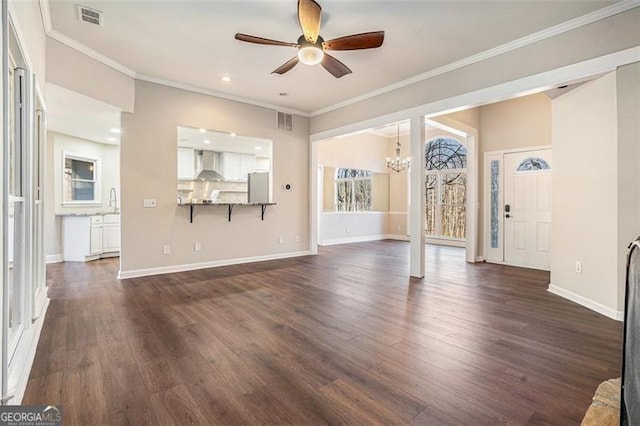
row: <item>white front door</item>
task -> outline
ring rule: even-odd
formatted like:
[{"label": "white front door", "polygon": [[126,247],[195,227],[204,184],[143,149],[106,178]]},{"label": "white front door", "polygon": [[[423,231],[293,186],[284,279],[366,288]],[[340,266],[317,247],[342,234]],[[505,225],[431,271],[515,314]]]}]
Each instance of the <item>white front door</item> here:
[{"label": "white front door", "polygon": [[552,189],[551,172],[552,158],[550,149],[504,154],[504,160],[504,255],[504,260],[508,264],[545,270],[550,270],[550,259],[551,211],[551,193]]}]

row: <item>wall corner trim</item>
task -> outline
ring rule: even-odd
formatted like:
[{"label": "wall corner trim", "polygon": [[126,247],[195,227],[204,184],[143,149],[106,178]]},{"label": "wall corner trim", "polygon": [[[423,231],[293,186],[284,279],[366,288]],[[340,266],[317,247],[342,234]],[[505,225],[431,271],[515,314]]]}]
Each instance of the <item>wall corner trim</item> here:
[{"label": "wall corner trim", "polygon": [[305,250],[307,251],[292,252],[269,255],[250,257],[229,259],[187,264],[167,266],[124,271],[120,269],[117,279],[125,279],[181,272],[225,266],[282,259],[306,256],[311,255],[311,250]]},{"label": "wall corner trim", "polygon": [[554,284],[550,283],[548,289],[549,292],[581,305],[607,317],[617,321],[624,321],[624,311],[618,311],[604,305],[565,289]]}]

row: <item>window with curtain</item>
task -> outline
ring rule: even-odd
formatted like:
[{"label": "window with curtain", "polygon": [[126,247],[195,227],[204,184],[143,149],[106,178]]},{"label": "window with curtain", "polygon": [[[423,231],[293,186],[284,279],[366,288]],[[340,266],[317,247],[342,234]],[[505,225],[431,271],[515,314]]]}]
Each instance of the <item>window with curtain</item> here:
[{"label": "window with curtain", "polygon": [[373,175],[371,171],[366,170],[343,168],[337,168],[335,181],[336,189],[336,198],[335,207],[337,211],[371,211],[372,207],[372,179]]}]

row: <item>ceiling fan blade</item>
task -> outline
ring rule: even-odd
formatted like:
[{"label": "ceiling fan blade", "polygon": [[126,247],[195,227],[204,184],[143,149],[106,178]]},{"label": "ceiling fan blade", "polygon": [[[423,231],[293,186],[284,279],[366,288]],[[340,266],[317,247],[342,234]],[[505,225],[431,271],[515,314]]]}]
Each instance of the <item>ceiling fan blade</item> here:
[{"label": "ceiling fan blade", "polygon": [[320,32],[321,18],[321,7],[315,0],[298,0],[298,17],[305,39],[309,42],[314,44],[317,40]]},{"label": "ceiling fan blade", "polygon": [[337,38],[324,42],[323,45],[326,50],[354,50],[375,48],[379,47],[383,44],[385,32],[383,31],[377,31],[375,32],[370,32],[345,36]]},{"label": "ceiling fan blade", "polygon": [[289,71],[298,64],[299,60],[298,56],[295,56],[295,57],[288,61],[284,64],[272,72],[272,73],[283,74]]},{"label": "ceiling fan blade", "polygon": [[325,53],[321,63],[322,66],[336,78],[340,78],[353,72],[339,60]]},{"label": "ceiling fan blade", "polygon": [[265,45],[279,46],[298,47],[298,43],[291,43],[273,40],[255,36],[248,35],[246,34],[238,33],[235,35],[235,39],[246,42]]}]

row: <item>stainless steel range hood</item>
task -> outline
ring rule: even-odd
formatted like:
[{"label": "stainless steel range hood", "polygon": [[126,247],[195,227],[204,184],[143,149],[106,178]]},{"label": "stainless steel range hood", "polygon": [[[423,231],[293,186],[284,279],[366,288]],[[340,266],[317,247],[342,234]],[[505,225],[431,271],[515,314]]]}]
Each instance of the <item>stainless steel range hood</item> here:
[{"label": "stainless steel range hood", "polygon": [[217,181],[221,181],[225,180],[224,176],[219,173],[219,153],[212,151],[201,150],[203,151],[197,151],[196,162],[198,171],[195,178],[202,180]]}]

